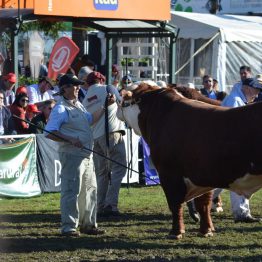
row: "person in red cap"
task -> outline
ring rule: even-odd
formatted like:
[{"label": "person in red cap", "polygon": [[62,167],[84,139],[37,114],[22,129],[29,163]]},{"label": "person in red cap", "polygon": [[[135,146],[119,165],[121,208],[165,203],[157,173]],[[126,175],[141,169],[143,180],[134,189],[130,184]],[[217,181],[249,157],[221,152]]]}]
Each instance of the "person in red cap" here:
[{"label": "person in red cap", "polygon": [[47,123],[51,112],[56,103],[56,101],[54,100],[47,100],[43,102],[44,104],[43,108],[41,113],[37,114],[36,116],[31,119],[31,123],[34,125],[30,125],[29,130],[30,133],[39,134],[43,133],[43,131]]},{"label": "person in red cap", "polygon": [[41,113],[40,109],[39,111],[37,105],[33,104],[29,104],[26,109],[26,118],[31,121],[31,119],[37,115],[37,114]]},{"label": "person in red cap", "polygon": [[17,89],[15,94],[16,96],[21,93],[26,93],[27,95],[27,90],[26,86],[19,86]]},{"label": "person in red cap", "polygon": [[13,73],[8,73],[7,75],[3,76],[1,81],[0,84],[0,89],[4,91],[4,104],[5,106],[9,106],[14,102],[15,98],[15,94],[13,90],[16,82],[16,75]]},{"label": "person in red cap", "polygon": [[[122,180],[126,173],[126,168],[113,163],[108,164],[106,159],[94,154],[94,160],[97,183],[97,193],[98,215],[105,217],[116,217],[121,215],[118,209],[118,198]],[[123,137],[125,133],[125,127],[123,122],[116,117],[117,105],[118,104],[114,103],[107,107],[107,114],[105,114],[93,125],[94,151],[98,152],[102,155],[106,155],[113,160],[122,163],[125,167],[126,163],[126,158],[125,143]],[[86,110],[93,114],[99,107],[103,106],[109,93],[109,97],[114,96],[118,101],[122,100],[116,87],[112,85],[105,85],[105,78],[101,73],[93,71],[87,77],[88,91],[82,103]],[[108,174],[111,173],[110,180]],[[109,140],[109,144],[105,142]]]}]

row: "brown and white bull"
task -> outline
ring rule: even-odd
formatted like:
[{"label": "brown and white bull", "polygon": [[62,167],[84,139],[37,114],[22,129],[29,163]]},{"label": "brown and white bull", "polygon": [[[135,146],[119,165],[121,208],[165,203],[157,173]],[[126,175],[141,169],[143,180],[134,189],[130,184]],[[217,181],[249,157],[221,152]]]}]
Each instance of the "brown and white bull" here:
[{"label": "brown and white bull", "polygon": [[200,232],[206,236],[211,236],[214,229],[210,214],[212,192],[209,192],[215,188],[225,188],[249,198],[262,187],[262,159],[261,155],[262,147],[262,102],[237,108],[224,108],[185,98],[173,88],[161,89],[142,83],[134,90],[125,94],[123,105],[118,107],[117,115],[121,120],[125,121],[134,129],[135,133],[142,136],[150,147],[152,160],[159,174],[160,179],[173,219],[172,229],[168,237],[179,239],[185,231],[182,204],[192,198],[199,197],[195,200],[196,208],[200,215]]}]

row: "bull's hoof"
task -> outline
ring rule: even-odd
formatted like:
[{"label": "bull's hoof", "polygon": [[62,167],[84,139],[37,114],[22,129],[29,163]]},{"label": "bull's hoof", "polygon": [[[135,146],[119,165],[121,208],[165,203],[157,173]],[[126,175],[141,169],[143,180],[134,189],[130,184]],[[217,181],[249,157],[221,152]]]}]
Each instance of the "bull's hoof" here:
[{"label": "bull's hoof", "polygon": [[179,234],[177,235],[173,234],[169,234],[167,237],[167,239],[171,239],[178,240],[183,238],[183,234]]},{"label": "bull's hoof", "polygon": [[200,232],[200,235],[206,238],[210,237],[214,237],[212,236],[214,235],[212,231],[209,231],[205,233]]},{"label": "bull's hoof", "polygon": [[178,240],[183,238],[183,234],[185,234],[185,230],[180,230],[180,233],[175,233],[174,231],[170,231],[169,235],[166,237],[169,239],[173,239]]}]

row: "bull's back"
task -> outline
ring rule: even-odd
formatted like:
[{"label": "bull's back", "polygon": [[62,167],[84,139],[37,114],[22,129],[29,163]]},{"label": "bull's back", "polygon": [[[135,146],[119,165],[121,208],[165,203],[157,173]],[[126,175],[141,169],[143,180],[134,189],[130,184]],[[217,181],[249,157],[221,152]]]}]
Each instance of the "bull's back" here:
[{"label": "bull's back", "polygon": [[[156,166],[179,170],[193,181],[203,185],[211,185],[225,187],[239,176],[244,175],[245,170],[247,170],[250,162],[247,152],[253,145],[245,145],[244,142],[247,138],[248,134],[243,128],[243,123],[247,123],[251,129],[255,128],[253,122],[256,117],[257,111],[261,110],[262,106],[241,110],[230,110],[201,104],[193,101],[189,103],[180,103],[173,102],[172,106],[161,109],[160,105],[154,107],[154,113],[147,118],[148,127],[145,135],[150,144],[151,153]],[[224,177],[230,177],[226,181]],[[210,172],[212,169],[212,177]],[[197,181],[194,180],[197,176]]]}]

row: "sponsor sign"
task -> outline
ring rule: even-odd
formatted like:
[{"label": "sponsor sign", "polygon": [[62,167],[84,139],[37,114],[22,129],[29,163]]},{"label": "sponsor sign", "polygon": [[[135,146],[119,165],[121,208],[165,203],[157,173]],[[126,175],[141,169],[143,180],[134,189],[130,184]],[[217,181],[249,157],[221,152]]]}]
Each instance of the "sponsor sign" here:
[{"label": "sponsor sign", "polygon": [[101,18],[116,19],[124,19],[153,20],[170,20],[170,0],[125,0],[56,0],[35,0],[34,13],[40,15],[68,16],[81,17]]},{"label": "sponsor sign", "polygon": [[100,10],[117,10],[118,6],[118,0],[92,0],[94,1],[94,5],[95,9]]},{"label": "sponsor sign", "polygon": [[0,196],[17,197],[29,197],[36,196],[41,194],[40,186],[39,186],[37,173],[36,166],[36,149],[34,135],[32,137],[21,139],[11,144],[1,144],[0,147]]},{"label": "sponsor sign", "polygon": [[43,192],[60,192],[61,182],[61,172],[62,166],[60,161],[60,157],[58,151],[58,142],[53,141],[47,138],[46,138],[44,134],[36,134],[37,150],[37,168],[40,186]]},{"label": "sponsor sign", "polygon": [[150,149],[149,147],[143,138],[141,138],[141,141],[143,149],[143,156],[145,176],[146,177],[142,179],[145,181],[145,185],[155,185],[160,184],[160,182],[158,174],[155,168],[151,158]]},{"label": "sponsor sign", "polygon": [[79,49],[77,46],[70,38],[66,37],[61,37],[63,38],[58,39],[55,44],[53,48],[50,56],[48,72],[48,77],[55,80],[57,77],[59,73],[66,73],[76,56],[79,51]]}]

